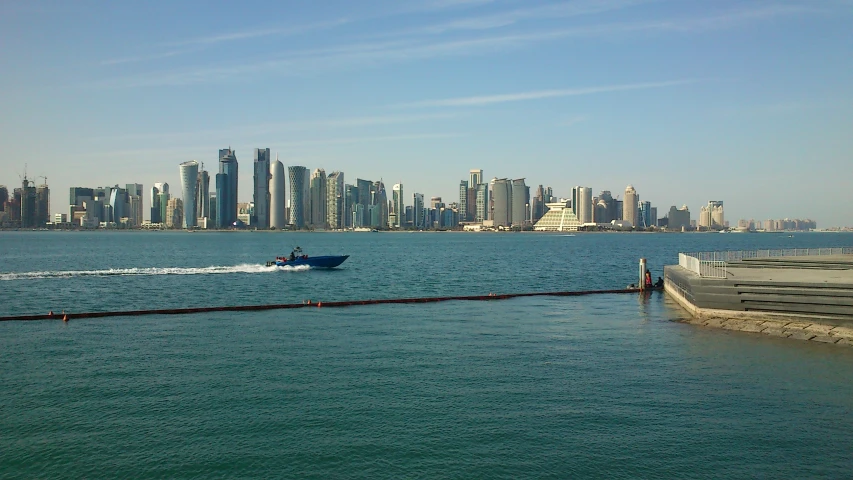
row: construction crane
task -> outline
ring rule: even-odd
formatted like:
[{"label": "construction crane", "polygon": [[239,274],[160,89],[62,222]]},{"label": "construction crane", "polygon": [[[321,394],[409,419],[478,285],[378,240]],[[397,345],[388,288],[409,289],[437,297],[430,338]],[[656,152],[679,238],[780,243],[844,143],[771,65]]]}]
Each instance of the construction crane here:
[{"label": "construction crane", "polygon": [[41,185],[47,185],[47,177],[43,175],[35,177],[38,179],[39,178],[43,179],[43,184]]}]

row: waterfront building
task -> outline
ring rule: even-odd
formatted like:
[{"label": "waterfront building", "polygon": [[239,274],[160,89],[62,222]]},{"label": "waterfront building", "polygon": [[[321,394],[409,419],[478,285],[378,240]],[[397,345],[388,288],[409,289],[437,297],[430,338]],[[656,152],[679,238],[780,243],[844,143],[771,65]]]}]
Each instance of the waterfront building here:
[{"label": "waterfront building", "polygon": [[656,222],[656,219],[653,219],[651,209],[652,211],[651,204],[648,200],[644,202],[639,202],[638,208],[639,208],[638,216],[639,218],[637,226],[643,228],[647,228],[655,226]]},{"label": "waterfront building", "polygon": [[591,223],[594,221],[593,210],[592,189],[589,187],[576,186],[573,190],[572,209],[581,224]]},{"label": "waterfront building", "polygon": [[191,229],[197,225],[196,203],[197,199],[197,194],[196,189],[198,185],[199,162],[194,160],[180,163],[179,167],[181,184],[181,202],[183,209],[182,215],[183,227],[187,229]]},{"label": "waterfront building", "polygon": [[412,216],[413,228],[418,229],[424,228],[425,221],[424,208],[424,195],[421,193],[414,193],[413,195]]},{"label": "waterfront building", "polygon": [[270,225],[270,204],[271,200],[270,189],[270,148],[254,148],[253,174],[253,198],[254,208],[250,224],[258,229],[267,230]]},{"label": "waterfront building", "polygon": [[545,204],[551,201],[549,199],[545,200],[545,191],[541,183],[537,188],[535,196],[531,200],[531,220],[534,224],[544,215],[545,211]]},{"label": "waterfront building", "polygon": [[[462,212],[462,214],[467,213],[468,186],[468,181],[462,180],[459,185],[459,212]],[[467,218],[463,218],[462,222],[463,221],[467,221]]]},{"label": "waterfront building", "polygon": [[127,216],[126,208],[125,207],[127,203],[127,191],[124,189],[117,186],[111,189],[109,197],[110,212],[107,216],[107,222],[113,223],[117,225],[121,224]]},{"label": "waterfront building", "polygon": [[233,225],[237,218],[238,182],[238,163],[236,157],[236,153],[230,148],[219,150],[219,172],[216,176],[217,218],[217,226],[221,228],[227,228]]},{"label": "waterfront building", "polygon": [[636,226],[638,223],[638,207],[639,197],[636,191],[632,185],[627,185],[623,202],[622,221],[629,222],[631,226]]},{"label": "waterfront building", "polygon": [[168,203],[171,198],[170,194],[167,187],[165,190],[158,194],[159,209],[162,215],[161,222],[164,226],[167,224],[167,215]]},{"label": "waterfront building", "polygon": [[347,222],[345,212],[345,191],[344,176],[343,172],[338,171],[334,171],[327,177],[326,194],[327,211],[326,214],[327,222],[330,229],[342,229],[346,227]]},{"label": "waterfront building", "polygon": [[[169,192],[169,184],[164,182],[159,182],[154,184],[151,190],[151,212],[150,223],[165,223],[165,204],[161,204],[159,195],[165,193],[168,198]],[[94,199],[94,194],[92,196]]]},{"label": "waterfront building", "polygon": [[491,188],[492,210],[489,219],[493,220],[494,227],[502,226],[506,227],[512,225],[512,186],[510,180],[503,178],[504,179],[493,178],[490,184]]},{"label": "waterfront building", "polygon": [[698,225],[700,229],[715,230],[720,230],[726,227],[724,218],[723,201],[717,201],[711,200],[707,205],[700,208],[700,213]]},{"label": "waterfront building", "polygon": [[309,186],[310,208],[311,213],[309,223],[313,228],[322,229],[326,228],[327,224],[327,184],[326,175],[324,169],[318,168],[312,173]]},{"label": "waterfront building", "polygon": [[126,188],[128,204],[127,210],[129,219],[129,223],[131,227],[138,227],[142,225],[143,221],[143,198],[144,192],[143,185],[139,184],[126,184]]},{"label": "waterfront building", "polygon": [[482,223],[484,221],[489,219],[489,185],[480,183],[476,185],[475,202],[475,214],[474,221]]},{"label": "waterfront building", "polygon": [[354,228],[356,226],[353,222],[353,212],[355,211],[356,205],[361,205],[362,208],[358,210],[362,212],[362,217],[358,219],[359,226],[363,226],[365,212],[364,205],[358,204],[358,194],[359,190],[357,186],[349,184],[345,184],[344,189],[344,209],[346,213],[346,218],[344,219],[346,223],[345,227],[350,227]]},{"label": "waterfront building", "polygon": [[690,213],[687,206],[684,205],[679,209],[674,206],[671,207],[667,216],[667,230],[679,231],[691,229]]},{"label": "waterfront building", "polygon": [[525,178],[511,180],[511,206],[510,225],[523,227],[527,222],[530,216],[529,211],[529,189],[525,184]]},{"label": "waterfront building", "polygon": [[166,220],[165,224],[166,228],[175,229],[181,229],[183,222],[182,216],[184,211],[183,201],[179,198],[173,198],[168,200],[165,211],[166,211]]},{"label": "waterfront building", "polygon": [[43,184],[36,187],[35,195],[36,197],[35,214],[35,225],[40,227],[50,222],[50,214],[49,212],[50,202],[49,198],[50,194],[49,188],[47,184]]},{"label": "waterfront building", "polygon": [[216,227],[218,225],[217,220],[217,198],[214,192],[209,198],[209,214],[210,226]]},{"label": "waterfront building", "polygon": [[73,223],[76,212],[85,212],[84,202],[91,202],[94,198],[94,193],[92,188],[78,187],[70,187],[69,204],[69,218]]},{"label": "waterfront building", "polygon": [[573,212],[569,201],[563,201],[561,202],[553,202],[547,204],[548,210],[538,222],[534,226],[534,231],[577,231],[581,223]]},{"label": "waterfront building", "polygon": [[393,212],[395,216],[395,222],[393,226],[398,229],[403,227],[405,223],[405,212],[403,184],[401,183],[393,185],[392,190]]},{"label": "waterfront building", "polygon": [[271,167],[270,194],[270,227],[274,229],[284,229],[287,223],[287,219],[285,215],[286,209],[286,201],[285,176],[283,163],[279,161],[277,156]]},{"label": "waterfront building", "polygon": [[210,212],[210,204],[209,200],[210,194],[210,175],[204,168],[203,162],[197,177],[196,188],[196,194],[195,203],[196,207],[195,211],[196,217],[202,219],[211,217]]},{"label": "waterfront building", "polygon": [[306,227],[306,211],[309,207],[310,197],[309,189],[310,185],[309,170],[303,166],[288,166],[290,195],[289,198],[289,223],[293,228],[302,229]]},{"label": "waterfront building", "polygon": [[385,229],[388,225],[388,221],[389,213],[387,196],[383,181],[382,180],[375,182],[372,186],[370,202],[373,208],[369,223],[372,228],[380,228]]}]

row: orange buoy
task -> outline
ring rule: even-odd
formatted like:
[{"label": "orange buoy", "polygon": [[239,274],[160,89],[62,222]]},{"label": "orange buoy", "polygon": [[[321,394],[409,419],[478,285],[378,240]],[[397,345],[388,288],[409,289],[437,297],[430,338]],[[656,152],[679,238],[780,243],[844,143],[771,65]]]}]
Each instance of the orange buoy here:
[{"label": "orange buoy", "polygon": [[318,301],[317,304],[318,307],[321,307],[322,306],[322,302]]}]

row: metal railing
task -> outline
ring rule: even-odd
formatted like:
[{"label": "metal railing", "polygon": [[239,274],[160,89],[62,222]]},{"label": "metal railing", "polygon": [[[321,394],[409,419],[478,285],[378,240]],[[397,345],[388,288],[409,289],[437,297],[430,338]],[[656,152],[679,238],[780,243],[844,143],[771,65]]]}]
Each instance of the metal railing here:
[{"label": "metal railing", "polygon": [[727,264],[725,261],[713,260],[702,260],[694,254],[679,253],[679,265],[684,268],[697,274],[702,277],[713,278],[727,278]]},{"label": "metal railing", "polygon": [[770,249],[739,251],[708,252],[688,253],[687,255],[693,256],[702,261],[716,261],[731,262],[752,259],[788,257],[817,256],[840,255],[853,255],[853,247],[832,247],[830,248],[779,249]]},{"label": "metal railing", "polygon": [[771,249],[740,251],[707,252],[687,253],[679,253],[679,265],[684,268],[703,277],[714,278],[727,278],[727,263],[752,259],[815,256],[844,255],[853,255],[853,247],[833,247],[827,248],[783,249]]}]

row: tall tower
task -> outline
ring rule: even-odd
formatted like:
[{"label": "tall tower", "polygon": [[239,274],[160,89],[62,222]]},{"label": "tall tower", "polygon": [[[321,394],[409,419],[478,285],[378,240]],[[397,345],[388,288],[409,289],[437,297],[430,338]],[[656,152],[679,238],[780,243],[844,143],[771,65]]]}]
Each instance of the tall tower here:
[{"label": "tall tower", "polygon": [[511,189],[511,225],[523,226],[529,216],[529,192],[528,188],[525,184],[525,178],[512,180]]},{"label": "tall tower", "polygon": [[309,222],[313,228],[326,228],[327,222],[327,184],[326,175],[324,169],[318,168],[311,175],[309,188],[310,194],[310,205],[311,213]]},{"label": "tall tower", "polygon": [[254,189],[253,193],[254,209],[254,214],[251,223],[259,229],[266,230],[270,228],[270,189],[269,185],[270,179],[270,148],[262,149],[254,148]]},{"label": "tall tower", "polygon": [[638,222],[638,204],[639,198],[636,191],[632,185],[628,185],[626,188],[623,203],[623,213],[622,220],[631,222],[631,226],[637,226]]},{"label": "tall tower", "polygon": [[512,223],[512,194],[511,181],[505,178],[501,179],[494,178],[491,182],[492,198],[494,207],[492,217],[495,226],[510,226]]},{"label": "tall tower", "polygon": [[220,228],[229,228],[237,219],[238,179],[238,164],[235,152],[229,148],[219,150],[219,173],[216,177],[217,209],[217,223]]},{"label": "tall tower", "polygon": [[416,229],[424,227],[424,195],[420,193],[414,193],[413,196],[412,216],[413,220],[413,227]]},{"label": "tall tower", "polygon": [[306,193],[305,188],[307,181],[308,170],[303,166],[288,166],[290,194],[290,209],[289,222],[294,228],[303,229],[306,225],[305,213],[306,209]]},{"label": "tall tower", "polygon": [[202,162],[197,179],[196,194],[195,205],[196,203],[196,214],[198,218],[210,218],[210,213],[209,201],[210,193],[210,177],[208,172],[205,169]]},{"label": "tall tower", "polygon": [[330,229],[342,229],[346,227],[345,210],[345,205],[344,176],[343,172],[336,171],[329,174],[327,181],[327,222]]},{"label": "tall tower", "polygon": [[405,223],[405,215],[406,217],[404,198],[403,183],[393,185],[392,190],[392,195],[393,207],[396,218],[394,227],[401,228]]},{"label": "tall tower", "polygon": [[482,222],[489,219],[489,189],[487,184],[480,183],[476,186],[475,195],[475,216],[474,218],[476,222]]},{"label": "tall tower", "polygon": [[593,222],[593,214],[592,191],[590,187],[586,187],[576,186],[573,190],[573,200],[572,209],[581,224]]},{"label": "tall tower", "polygon": [[198,180],[199,166],[199,162],[193,160],[179,164],[181,185],[183,216],[183,227],[189,229],[196,226],[197,222],[196,203],[196,191]]},{"label": "tall tower", "polygon": [[467,221],[468,201],[467,203],[468,195],[468,181],[461,179],[459,187],[459,199],[458,210],[461,223],[462,222]]},{"label": "tall tower", "polygon": [[271,222],[271,227],[275,229],[284,229],[287,222],[285,213],[286,211],[285,177],[283,164],[276,158],[272,165],[270,188],[271,192],[270,212]]}]

